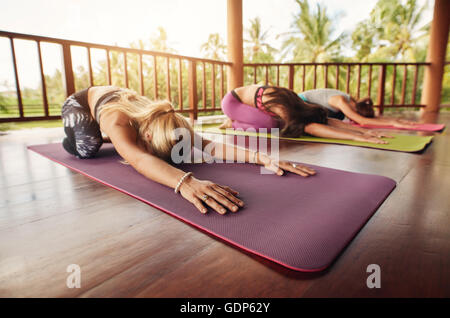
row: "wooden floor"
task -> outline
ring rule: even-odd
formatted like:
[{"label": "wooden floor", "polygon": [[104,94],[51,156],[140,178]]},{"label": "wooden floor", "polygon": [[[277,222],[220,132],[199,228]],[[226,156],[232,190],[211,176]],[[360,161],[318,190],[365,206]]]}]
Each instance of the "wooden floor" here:
[{"label": "wooden floor", "polygon": [[[43,129],[14,132],[0,137],[0,297],[450,297],[450,137],[448,132],[437,134],[432,144],[420,155],[336,145],[284,142],[280,144],[281,158],[351,171],[376,174],[390,177],[398,182],[398,186],[330,268],[320,273],[304,273],[296,272],[231,246],[135,199],[69,170],[26,149],[27,145],[61,141],[62,129]],[[378,264],[381,269],[381,289],[369,289],[366,285],[368,264]],[[78,264],[81,268],[81,288],[68,289],[66,285],[68,264]],[[437,122],[450,124],[450,113],[437,117]]]}]

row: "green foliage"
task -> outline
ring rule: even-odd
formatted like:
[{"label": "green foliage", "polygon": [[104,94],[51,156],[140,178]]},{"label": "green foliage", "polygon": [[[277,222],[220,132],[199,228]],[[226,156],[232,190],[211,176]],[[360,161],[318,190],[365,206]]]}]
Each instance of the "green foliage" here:
[{"label": "green foliage", "polygon": [[282,49],[285,55],[292,54],[292,61],[313,62],[326,62],[339,60],[340,56],[340,51],[341,45],[347,36],[343,33],[333,37],[335,29],[331,18],[327,15],[326,8],[317,3],[316,10],[311,10],[308,0],[295,0],[299,7],[299,12],[295,14],[291,32],[284,34],[290,36],[282,43]]},{"label": "green foliage", "polygon": [[250,27],[245,30],[244,37],[244,43],[246,44],[244,50],[244,61],[248,63],[269,63],[274,62],[274,54],[277,50],[270,45],[267,41],[268,35],[269,30],[262,31],[261,21],[259,17],[250,20]]},{"label": "green foliage", "polygon": [[203,43],[200,48],[203,53],[204,57],[207,58],[217,60],[225,60],[226,56],[226,47],[223,41],[218,33],[214,33],[209,35],[207,42]]},{"label": "green foliage", "polygon": [[377,61],[382,60],[389,61],[396,60],[413,62],[418,61],[423,61],[425,58],[425,48],[429,30],[429,24],[421,28],[419,24],[427,5],[419,7],[416,0],[409,0],[405,1],[397,0],[379,0],[371,12],[369,18],[359,23],[352,34],[352,47],[356,52],[356,58],[362,61]]}]

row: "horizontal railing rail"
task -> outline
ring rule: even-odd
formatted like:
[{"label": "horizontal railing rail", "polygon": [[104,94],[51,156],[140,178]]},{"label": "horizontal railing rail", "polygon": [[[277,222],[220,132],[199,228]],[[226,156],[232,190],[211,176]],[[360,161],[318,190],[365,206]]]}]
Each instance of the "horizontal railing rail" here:
[{"label": "horizontal railing rail", "polygon": [[[193,122],[199,114],[221,112],[220,101],[225,94],[226,68],[232,65],[230,62],[199,58],[170,53],[54,38],[34,35],[0,31],[0,39],[5,38],[9,41],[14,87],[14,91],[7,92],[10,100],[16,100],[5,105],[0,98],[0,122],[43,120],[60,118],[61,100],[51,100],[46,81],[48,75],[44,73],[45,56],[41,47],[42,43],[51,43],[60,47],[62,60],[61,69],[64,99],[77,90],[96,85],[115,85],[119,82],[125,87],[134,89],[139,93],[154,99],[167,99],[173,103],[177,112],[187,113]],[[431,63],[417,62],[328,62],[324,63],[244,63],[244,84],[261,84],[283,86],[298,92],[318,88],[334,88],[344,91],[357,99],[366,96],[373,98],[381,114],[388,107],[404,107],[413,108],[426,106],[419,104],[424,70]],[[41,101],[23,97],[23,92],[31,88],[22,86],[18,66],[16,47],[16,40],[28,41],[35,44],[40,84],[38,89]],[[83,74],[78,74],[78,70],[73,69],[74,48],[85,50],[87,68]],[[94,68],[92,53],[95,49],[105,52],[104,59],[97,61],[104,69],[104,76]],[[4,92],[0,92],[2,98]]]},{"label": "horizontal railing rail", "polygon": [[[130,55],[134,55],[134,60],[137,60],[137,79],[137,91],[142,95],[149,95],[151,90],[153,99],[166,99],[174,103],[177,112],[188,113],[191,120],[195,120],[199,113],[220,111],[220,100],[224,95],[225,72],[224,68],[232,64],[228,62],[141,49],[107,45],[10,32],[0,31],[0,38],[9,38],[17,102],[15,109],[5,106],[0,109],[0,122],[6,122],[56,119],[61,117],[50,113],[48,95],[44,70],[44,58],[42,53],[41,44],[45,42],[60,45],[61,49],[63,79],[66,97],[72,94],[76,91],[75,83],[76,73],[73,69],[72,58],[72,47],[80,47],[86,49],[88,69],[88,83],[84,83],[84,87],[97,85],[92,63],[91,50],[95,49],[102,50],[107,54],[104,62],[106,66],[106,79],[104,84],[115,85],[112,73],[111,58],[122,54],[122,62],[120,66],[123,70],[123,76],[121,80],[125,87],[130,88]],[[36,110],[30,111],[32,105],[24,105],[21,83],[17,64],[15,39],[33,41],[36,46],[39,66],[42,103],[41,115],[36,115]],[[146,65],[142,58],[147,56],[152,57],[151,72],[144,69]],[[145,87],[145,73],[152,74],[152,87]],[[171,83],[176,75],[176,84]],[[162,87],[165,92],[160,92]]]},{"label": "horizontal railing rail", "polygon": [[[284,86],[299,93],[308,89],[325,88],[333,88],[342,90],[358,99],[365,96],[370,97],[375,96],[375,106],[383,113],[385,107],[424,107],[425,105],[417,104],[419,92],[419,74],[423,76],[423,68],[431,63],[419,62],[376,62],[372,63],[354,62],[328,62],[324,63],[244,63],[244,84],[257,83],[268,85]],[[413,77],[412,83],[408,81],[408,75]],[[388,87],[390,91],[390,96],[385,92]],[[376,88],[373,82],[377,80]],[[406,99],[409,94],[409,103]]]}]

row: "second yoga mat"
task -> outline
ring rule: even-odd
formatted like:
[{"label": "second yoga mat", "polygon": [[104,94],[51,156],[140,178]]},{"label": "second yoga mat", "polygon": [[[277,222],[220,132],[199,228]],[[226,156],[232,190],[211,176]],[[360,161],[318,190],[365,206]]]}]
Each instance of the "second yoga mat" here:
[{"label": "second yoga mat", "polygon": [[[237,247],[297,271],[320,271],[328,267],[349,243],[383,202],[397,184],[391,179],[380,176],[356,173],[314,166],[317,172],[316,176],[305,178],[289,173],[281,177],[276,175],[260,173],[260,166],[239,163],[185,164],[178,166],[185,171],[192,171],[197,178],[208,180],[235,188],[246,205],[240,212],[221,215],[210,210],[206,215],[201,214],[196,208],[171,189],[145,178],[130,166],[118,162],[121,158],[115,151],[111,144],[104,144],[95,159],[78,159],[66,153],[61,144],[31,145],[30,149],[52,160],[108,186],[127,194],[232,244]],[[163,248],[171,249],[170,245]]]},{"label": "second yoga mat", "polygon": [[[322,138],[317,137],[305,136],[298,138],[293,138],[281,137],[279,139],[305,142],[326,143],[347,145],[364,147],[378,149],[405,152],[418,152],[424,149],[432,140],[434,136],[418,136],[395,134],[389,134],[395,137],[393,138],[383,138],[389,142],[388,144],[374,144],[366,142],[354,141],[338,139]],[[230,129],[219,129],[217,124],[210,124],[208,125],[198,126],[194,127],[197,132],[202,132],[220,134],[240,135],[249,136],[271,137],[270,134],[252,132],[248,132]]]}]

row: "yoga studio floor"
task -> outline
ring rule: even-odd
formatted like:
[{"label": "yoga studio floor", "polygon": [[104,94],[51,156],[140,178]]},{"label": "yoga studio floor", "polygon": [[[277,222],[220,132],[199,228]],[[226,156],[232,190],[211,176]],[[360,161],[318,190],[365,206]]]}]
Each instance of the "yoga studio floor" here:
[{"label": "yoga studio floor", "polygon": [[[398,183],[397,187],[337,259],[327,270],[317,273],[304,273],[293,271],[229,245],[127,195],[85,177],[26,149],[28,145],[61,141],[63,130],[53,128],[12,132],[0,137],[0,297],[450,297],[450,136],[448,132],[439,133],[423,153],[414,154],[338,145],[286,142],[280,142],[280,157],[285,159],[356,172],[375,174],[390,177]],[[369,289],[365,283],[369,275],[366,271],[369,264],[379,264],[381,272],[381,288]],[[81,266],[81,288],[66,287],[67,267],[73,263]],[[441,113],[436,121],[450,125],[450,113]],[[318,200],[326,200],[327,193],[318,193]],[[211,138],[222,139],[221,135],[210,135]],[[224,139],[232,143],[233,137],[229,136]]]}]

